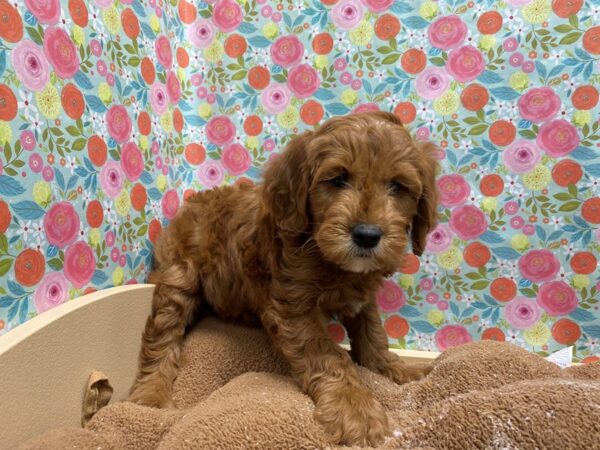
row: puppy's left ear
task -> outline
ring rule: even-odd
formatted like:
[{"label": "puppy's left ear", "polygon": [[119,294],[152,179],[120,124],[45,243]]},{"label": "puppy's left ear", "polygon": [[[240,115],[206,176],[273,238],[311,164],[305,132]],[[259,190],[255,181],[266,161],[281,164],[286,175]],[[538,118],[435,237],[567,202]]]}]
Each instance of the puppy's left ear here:
[{"label": "puppy's left ear", "polygon": [[422,185],[423,185],[423,191],[418,203],[417,212],[413,219],[411,229],[411,236],[413,253],[418,256],[421,256],[426,246],[427,236],[437,225],[438,219],[438,199],[439,195],[436,180],[436,176],[439,166],[436,155],[438,149],[432,142],[417,142],[415,145],[419,154],[419,160]]}]

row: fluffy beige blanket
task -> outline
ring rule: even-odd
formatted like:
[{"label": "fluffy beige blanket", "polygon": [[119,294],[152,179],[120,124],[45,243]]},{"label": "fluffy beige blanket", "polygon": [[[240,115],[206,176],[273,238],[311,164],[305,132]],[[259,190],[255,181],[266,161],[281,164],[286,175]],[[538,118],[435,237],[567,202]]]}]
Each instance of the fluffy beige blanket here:
[{"label": "fluffy beige blanket", "polygon": [[[486,341],[448,350],[439,357],[431,374],[423,380],[400,386],[360,368],[362,378],[389,413],[395,432],[381,448],[432,449],[600,449],[600,363],[562,370],[556,365],[513,345]],[[22,449],[144,449],[299,449],[336,448],[312,418],[313,404],[288,375],[285,363],[273,353],[263,331],[223,323],[213,319],[206,319],[186,338],[184,364],[175,385],[176,410],[157,410],[124,402],[110,405],[100,410],[83,429],[62,428],[33,439],[23,445]]]}]

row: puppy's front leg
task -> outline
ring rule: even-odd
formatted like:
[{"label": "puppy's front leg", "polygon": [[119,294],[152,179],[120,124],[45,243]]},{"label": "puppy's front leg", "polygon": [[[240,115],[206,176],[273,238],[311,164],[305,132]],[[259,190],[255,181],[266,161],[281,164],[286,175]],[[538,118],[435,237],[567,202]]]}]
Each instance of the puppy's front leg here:
[{"label": "puppy's front leg", "polygon": [[431,363],[407,363],[402,361],[397,354],[389,351],[388,346],[388,340],[374,299],[371,299],[356,316],[342,318],[343,323],[347,330],[351,344],[351,355],[356,362],[372,371],[383,375],[391,379],[396,383],[400,384],[421,378],[429,373],[432,367]]},{"label": "puppy's front leg", "polygon": [[337,442],[352,445],[366,445],[375,446],[381,442],[390,429],[386,414],[382,407],[373,397],[370,391],[361,384],[355,367],[348,354],[331,340],[326,331],[325,318],[317,312],[304,316],[290,318],[282,317],[272,310],[263,315],[263,324],[270,335],[276,347],[288,361],[292,373],[305,392],[312,397],[316,407],[315,417],[333,437]]}]

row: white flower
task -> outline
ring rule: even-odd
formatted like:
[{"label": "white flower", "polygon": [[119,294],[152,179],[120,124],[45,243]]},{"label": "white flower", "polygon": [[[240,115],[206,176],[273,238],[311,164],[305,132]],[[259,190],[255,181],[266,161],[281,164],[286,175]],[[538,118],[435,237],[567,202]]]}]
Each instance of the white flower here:
[{"label": "white flower", "polygon": [[467,152],[471,150],[473,148],[472,144],[472,140],[461,140],[459,148]]},{"label": "white flower", "polygon": [[588,181],[585,186],[591,189],[594,194],[596,194],[600,188],[600,178],[590,176]]},{"label": "white flower", "polygon": [[69,156],[66,158],[67,162],[67,166],[69,167],[71,175],[75,174],[75,170],[79,165],[74,157],[70,156]]},{"label": "white flower", "polygon": [[40,119],[38,113],[36,112],[30,115],[28,119],[30,123],[33,128],[38,134],[42,132],[42,126],[44,125]]},{"label": "white flower", "polygon": [[89,226],[81,226],[79,231],[77,240],[86,241],[89,234],[90,229]]},{"label": "white flower", "polygon": [[563,51],[561,50],[557,51],[552,51],[550,59],[552,59],[554,61],[555,65],[558,65],[561,61],[563,57]]},{"label": "white flower", "polygon": [[568,271],[562,266],[561,266],[557,275],[557,279],[561,280],[562,281],[567,282],[569,278],[572,274],[572,272]]},{"label": "white flower", "polygon": [[523,190],[523,186],[519,183],[518,182],[518,177],[516,176],[507,176],[506,179],[506,184],[508,187],[508,192],[513,195],[517,194]]},{"label": "white flower", "polygon": [[549,220],[550,220],[550,222],[554,227],[555,230],[558,230],[563,224],[563,217],[557,216],[559,217],[553,216],[551,216]]},{"label": "white flower", "polygon": [[37,109],[33,101],[33,94],[30,90],[19,89],[18,93],[21,100],[17,104],[19,109],[22,110],[24,115],[26,119],[30,119],[30,114],[37,114]]},{"label": "white flower", "polygon": [[516,330],[507,329],[505,333],[506,338],[506,342],[512,343],[513,344],[522,346],[524,345],[524,341],[523,340],[520,336],[520,331]]},{"label": "white flower", "polygon": [[29,221],[23,222],[22,221],[20,228],[17,230],[17,234],[21,235],[22,238],[24,242],[27,242],[29,238],[29,235],[33,233],[35,231],[33,227],[32,229],[32,223],[30,219]]},{"label": "white flower", "polygon": [[70,31],[71,21],[70,17],[69,16],[65,14],[65,10],[64,7],[61,11],[61,13],[59,23],[58,23],[60,27],[64,29],[68,32]]}]

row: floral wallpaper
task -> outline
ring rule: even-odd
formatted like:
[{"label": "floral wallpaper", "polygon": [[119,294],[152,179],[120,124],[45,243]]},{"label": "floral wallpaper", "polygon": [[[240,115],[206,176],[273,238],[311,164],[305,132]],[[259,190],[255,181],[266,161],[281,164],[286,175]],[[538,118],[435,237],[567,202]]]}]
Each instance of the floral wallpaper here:
[{"label": "floral wallpaper", "polygon": [[[379,109],[395,112],[419,139],[432,139],[440,145],[441,224],[430,236],[424,257],[407,256],[402,272],[386,282],[376,299],[392,346],[436,350],[479,339],[506,340],[543,354],[574,344],[577,360],[593,361],[600,355],[600,280],[597,260],[600,254],[600,3],[596,0],[423,1],[385,0],[93,0],[0,0],[0,334],[54,306],[99,288],[145,281],[153,242],[190,192],[224,184],[257,182],[262,165],[296,134],[334,115]],[[335,340],[344,340],[344,328],[333,322],[328,329]]]}]

